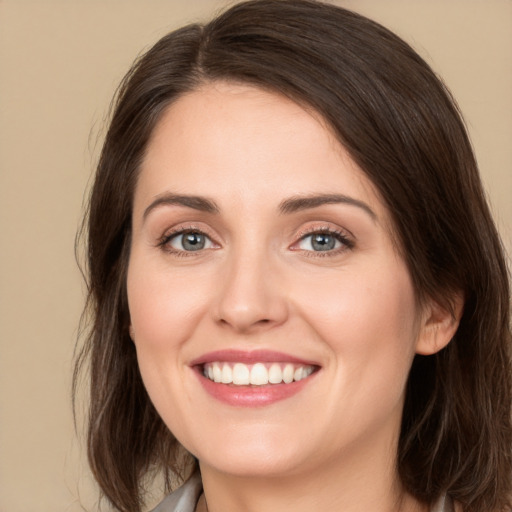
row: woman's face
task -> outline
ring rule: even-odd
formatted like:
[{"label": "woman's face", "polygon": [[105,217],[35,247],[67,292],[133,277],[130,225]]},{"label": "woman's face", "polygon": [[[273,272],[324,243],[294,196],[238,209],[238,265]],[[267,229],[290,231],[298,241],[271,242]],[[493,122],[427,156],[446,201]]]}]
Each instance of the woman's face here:
[{"label": "woman's face", "polygon": [[132,333],[145,386],[158,412],[179,441],[207,467],[236,475],[290,474],[357,459],[364,450],[387,456],[396,448],[406,381],[414,353],[421,348],[425,321],[417,305],[410,275],[392,242],[389,213],[367,178],[318,117],[283,97],[249,86],[215,83],[181,97],[164,114],[149,143],[134,197],[133,234],[127,284]]}]

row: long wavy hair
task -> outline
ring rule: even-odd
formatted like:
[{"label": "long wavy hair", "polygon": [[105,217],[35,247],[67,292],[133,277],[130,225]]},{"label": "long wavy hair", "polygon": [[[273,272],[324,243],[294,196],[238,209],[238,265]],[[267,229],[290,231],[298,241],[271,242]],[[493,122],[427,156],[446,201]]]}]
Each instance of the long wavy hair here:
[{"label": "long wavy hair", "polygon": [[458,107],[441,81],[409,45],[380,25],[349,10],[309,0],[258,0],[239,3],[205,25],[189,25],[165,36],[134,64],[120,86],[96,174],[84,227],[87,238],[88,333],[79,349],[75,370],[75,391],[81,372],[88,368],[90,379],[90,403],[88,425],[88,452],[91,468],[106,498],[121,512],[139,512],[144,505],[144,476],[163,470],[168,487],[171,475],[185,477],[194,463],[162,422],[145,391],[138,368],[135,349],[129,335],[129,316],[126,294],[126,276],[130,245],[132,202],[140,164],[154,128],[167,107],[185,93],[211,81],[224,80],[254,85],[283,95],[318,112],[331,127],[341,143],[379,191],[391,214],[401,252],[408,266],[419,299],[430,298],[448,308],[457,292],[466,298],[458,332],[446,348],[433,356],[415,356],[408,381],[397,459],[399,476],[406,490],[424,503],[431,503],[445,491],[468,512],[509,511],[511,487],[511,442],[510,289],[503,249],[485,199],[472,149]]}]

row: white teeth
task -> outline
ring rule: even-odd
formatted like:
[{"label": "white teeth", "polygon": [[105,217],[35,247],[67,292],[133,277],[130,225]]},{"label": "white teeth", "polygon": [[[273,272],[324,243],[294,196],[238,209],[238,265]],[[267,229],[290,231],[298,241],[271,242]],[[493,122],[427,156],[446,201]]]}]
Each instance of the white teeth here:
[{"label": "white teeth", "polygon": [[283,371],[283,381],[286,383],[290,383],[293,381],[294,373],[294,368],[292,364],[286,364]]},{"label": "white teeth", "polygon": [[233,376],[232,383],[236,385],[248,385],[250,382],[250,375],[249,368],[244,364],[240,363],[236,363],[233,368]]},{"label": "white teeth", "polygon": [[218,383],[221,382],[222,378],[222,373],[221,369],[219,365],[213,365],[213,380]]},{"label": "white teeth", "polygon": [[253,385],[264,385],[268,384],[269,380],[268,371],[262,363],[256,363],[252,368],[250,372],[250,383]]},{"label": "white teeth", "polygon": [[278,384],[282,382],[282,371],[280,365],[276,363],[275,363],[270,366],[268,374],[268,382],[272,384]]},{"label": "white teeth", "polygon": [[231,383],[233,380],[233,373],[231,368],[228,364],[224,364],[222,368],[221,381],[222,383],[227,384]]},{"label": "white teeth", "polygon": [[252,365],[248,365],[241,363],[214,362],[205,364],[203,369],[203,373],[205,377],[217,383],[230,384],[241,386],[246,385],[252,385],[259,386],[271,384],[279,384],[283,382],[288,384],[294,381],[299,381],[307,377],[313,373],[314,367],[310,365],[295,365],[291,363],[256,363]]}]

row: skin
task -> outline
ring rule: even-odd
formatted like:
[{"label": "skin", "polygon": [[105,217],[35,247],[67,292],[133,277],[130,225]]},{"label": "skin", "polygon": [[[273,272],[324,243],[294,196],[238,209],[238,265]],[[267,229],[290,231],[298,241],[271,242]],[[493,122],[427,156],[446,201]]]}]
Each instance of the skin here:
[{"label": "skin", "polygon": [[[408,269],[394,246],[389,213],[373,186],[318,116],[282,96],[244,85],[216,83],[205,85],[174,102],[163,115],[150,140],[134,195],[133,234],[127,285],[132,331],[142,377],[159,414],[180,442],[199,459],[209,512],[286,510],[359,511],[426,510],[402,490],[394,467],[406,379],[415,353],[432,354],[449,343],[458,322],[435,304],[418,305]],[[301,390],[292,397],[261,407],[238,407],[220,402],[205,391],[191,362],[210,351],[225,349],[249,350],[260,349],[275,350],[316,363],[318,370]],[[334,203],[283,213],[279,206],[291,198],[337,193],[353,199],[358,204]],[[167,194],[199,196],[214,202],[218,212],[201,211],[195,207],[159,202]],[[202,231],[208,238],[204,250],[184,251],[179,229]],[[312,250],[310,233],[330,231],[342,237],[329,252]]]}]

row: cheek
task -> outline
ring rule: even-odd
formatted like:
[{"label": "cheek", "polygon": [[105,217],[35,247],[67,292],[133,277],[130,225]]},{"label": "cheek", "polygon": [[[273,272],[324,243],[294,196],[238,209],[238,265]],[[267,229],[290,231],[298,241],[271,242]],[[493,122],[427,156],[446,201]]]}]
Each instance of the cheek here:
[{"label": "cheek", "polygon": [[357,380],[363,375],[383,379],[398,376],[397,382],[402,385],[406,378],[415,350],[415,345],[418,334],[418,314],[413,287],[407,269],[398,261],[396,264],[382,266],[366,266],[363,273],[353,269],[338,273],[330,279],[324,279],[321,286],[304,286],[300,293],[302,300],[300,306],[303,316],[325,342],[335,357],[331,359],[346,369],[339,374],[347,378],[347,374]]},{"label": "cheek", "polygon": [[332,376],[330,387],[331,392],[321,400],[326,415],[336,419],[331,426],[333,437],[343,437],[346,427],[362,433],[379,425],[395,422],[395,429],[400,419],[407,379],[414,355],[417,330],[415,299],[408,273],[404,270],[388,273],[367,268],[365,273],[354,272],[354,277],[348,272],[342,273],[308,295],[308,300],[303,302],[302,310],[308,322],[323,341],[330,353],[326,369],[328,375]]},{"label": "cheek", "polygon": [[199,288],[200,280],[191,284],[190,279],[174,269],[170,271],[161,261],[154,261],[146,255],[140,256],[135,248],[132,253],[127,276],[127,288],[130,316],[139,367],[144,384],[153,403],[167,425],[178,432],[184,430],[181,420],[191,413],[185,409],[190,391],[187,386],[184,345],[194,331],[197,324],[198,312],[204,310],[204,290]]},{"label": "cheek", "polygon": [[194,328],[199,312],[204,310],[205,304],[204,279],[195,279],[191,283],[190,274],[162,269],[159,263],[153,264],[146,261],[142,264],[135,255],[131,260],[128,273],[127,287],[129,308],[132,328],[138,345],[138,349],[149,348],[153,350],[168,350],[178,346],[189,336]]}]

